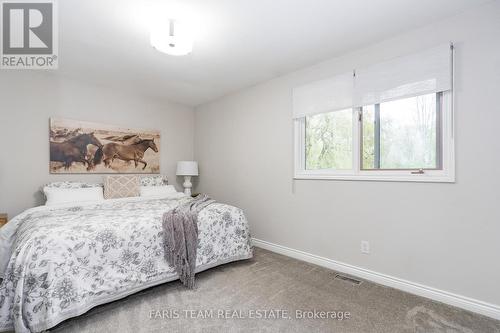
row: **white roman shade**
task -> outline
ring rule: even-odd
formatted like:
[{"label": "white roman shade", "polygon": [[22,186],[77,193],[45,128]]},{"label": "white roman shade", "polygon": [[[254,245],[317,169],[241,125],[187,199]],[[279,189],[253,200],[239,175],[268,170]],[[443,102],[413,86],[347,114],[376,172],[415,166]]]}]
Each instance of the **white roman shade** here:
[{"label": "white roman shade", "polygon": [[353,72],[342,74],[334,77],[310,83],[293,89],[293,118],[300,118],[311,115],[326,112],[337,111],[349,108],[352,108],[353,96]]},{"label": "white roman shade", "polygon": [[360,107],[366,105],[375,104],[391,100],[425,94],[446,91],[452,89],[452,50],[449,44],[444,44],[416,54],[401,57],[385,62],[363,68],[356,69],[354,83],[354,107]]}]

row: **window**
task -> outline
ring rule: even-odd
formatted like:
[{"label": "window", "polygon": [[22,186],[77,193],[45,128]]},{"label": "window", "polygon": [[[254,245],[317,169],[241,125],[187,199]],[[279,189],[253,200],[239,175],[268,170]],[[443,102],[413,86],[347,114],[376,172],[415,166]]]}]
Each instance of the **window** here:
[{"label": "window", "polygon": [[453,165],[453,150],[451,96],[450,92],[440,92],[348,109],[307,116],[295,120],[296,162],[295,179],[345,179],[411,181],[431,181],[454,182]]},{"label": "window", "polygon": [[335,179],[442,182],[454,182],[454,146],[452,94],[452,69],[453,53],[448,45],[429,50],[416,55],[404,57],[319,81],[293,89],[295,152],[295,179]]},{"label": "window", "polygon": [[439,138],[440,126],[441,92],[408,98],[362,107],[362,125],[361,170],[381,170],[386,169],[390,170],[429,169],[442,169],[440,161],[441,142]]}]

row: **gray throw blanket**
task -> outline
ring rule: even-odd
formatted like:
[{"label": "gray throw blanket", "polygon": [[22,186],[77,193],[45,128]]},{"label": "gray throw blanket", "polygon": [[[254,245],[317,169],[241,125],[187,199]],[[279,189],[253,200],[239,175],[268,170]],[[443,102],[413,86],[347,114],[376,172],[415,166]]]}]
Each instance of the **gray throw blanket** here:
[{"label": "gray throw blanket", "polygon": [[198,226],[197,228],[198,213],[207,206],[215,202],[205,194],[201,194],[192,200],[179,206],[163,215],[163,227],[165,243],[165,258],[170,265],[174,266],[179,276],[180,280],[186,287],[190,289],[194,288],[194,284],[198,238]]}]

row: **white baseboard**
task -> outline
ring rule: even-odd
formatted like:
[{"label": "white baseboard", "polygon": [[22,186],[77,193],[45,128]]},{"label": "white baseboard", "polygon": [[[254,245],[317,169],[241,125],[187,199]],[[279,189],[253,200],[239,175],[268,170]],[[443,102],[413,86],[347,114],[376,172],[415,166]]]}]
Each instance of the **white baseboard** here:
[{"label": "white baseboard", "polygon": [[254,238],[252,239],[254,246],[324,267],[340,272],[404,291],[410,293],[454,306],[496,319],[500,320],[500,306],[488,303],[434,288],[409,281],[376,272],[312,254]]}]

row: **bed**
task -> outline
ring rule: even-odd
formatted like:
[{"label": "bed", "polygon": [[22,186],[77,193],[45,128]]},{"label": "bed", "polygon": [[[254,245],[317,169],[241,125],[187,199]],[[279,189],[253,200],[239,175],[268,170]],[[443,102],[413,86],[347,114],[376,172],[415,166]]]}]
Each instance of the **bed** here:
[{"label": "bed", "polygon": [[[48,329],[69,318],[81,315],[96,306],[119,299],[149,287],[178,279],[175,270],[164,260],[163,235],[161,220],[164,213],[191,199],[180,193],[157,198],[136,198],[116,199],[94,202],[36,207],[21,213],[0,230],[0,274],[3,278],[0,288],[0,331],[39,332]],[[241,209],[223,204],[215,203],[202,210],[198,216],[199,240],[196,267],[197,272],[223,264],[253,257],[248,223]]]}]

